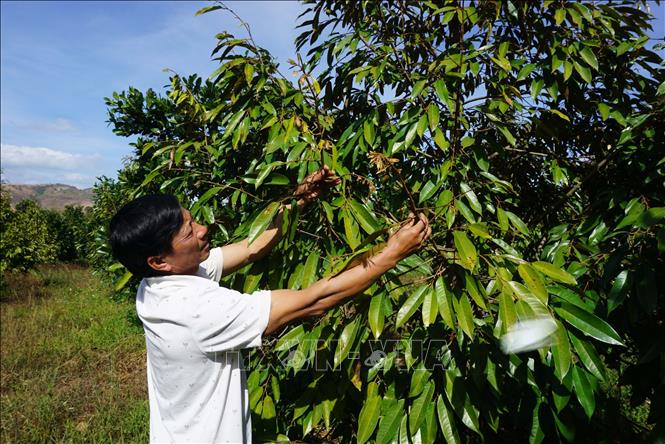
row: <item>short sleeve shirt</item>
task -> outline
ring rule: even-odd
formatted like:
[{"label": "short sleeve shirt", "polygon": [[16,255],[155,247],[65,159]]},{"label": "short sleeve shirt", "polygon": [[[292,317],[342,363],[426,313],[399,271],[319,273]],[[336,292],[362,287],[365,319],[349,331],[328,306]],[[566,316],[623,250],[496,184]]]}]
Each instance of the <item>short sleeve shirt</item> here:
[{"label": "short sleeve shirt", "polygon": [[251,442],[251,425],[247,388],[240,350],[259,346],[269,318],[271,295],[269,291],[261,291],[250,294],[244,294],[218,286],[218,281],[222,274],[223,260],[221,248],[211,249],[209,258],[201,264],[198,275],[180,275],[144,278],[137,291],[136,308],[144,327],[147,353],[147,374],[150,410],[150,442],[205,443],[229,442],[236,443]]}]

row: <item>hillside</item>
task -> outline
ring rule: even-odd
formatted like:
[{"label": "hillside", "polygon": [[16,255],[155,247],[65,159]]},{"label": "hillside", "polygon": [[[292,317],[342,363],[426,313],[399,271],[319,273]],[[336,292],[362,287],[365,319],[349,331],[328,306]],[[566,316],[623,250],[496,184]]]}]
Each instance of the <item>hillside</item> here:
[{"label": "hillside", "polygon": [[62,210],[68,205],[92,206],[92,188],[84,189],[79,189],[70,185],[58,184],[36,185],[10,184],[2,184],[2,189],[10,193],[12,206],[24,199],[33,199],[43,208]]}]

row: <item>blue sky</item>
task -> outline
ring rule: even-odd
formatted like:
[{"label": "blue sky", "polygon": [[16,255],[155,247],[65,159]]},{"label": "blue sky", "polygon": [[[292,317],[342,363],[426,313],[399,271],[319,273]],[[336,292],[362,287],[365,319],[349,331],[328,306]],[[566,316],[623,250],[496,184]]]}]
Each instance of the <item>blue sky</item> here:
[{"label": "blue sky", "polygon": [[[143,91],[150,87],[161,93],[169,75],[161,70],[168,67],[182,74],[197,73],[205,77],[217,67],[209,58],[216,33],[226,30],[239,36],[245,36],[245,32],[230,14],[217,12],[197,17],[193,14],[208,2],[62,2],[50,1],[28,2],[1,1],[0,6],[1,105],[0,120],[2,179],[11,183],[64,183],[82,187],[90,187],[99,175],[115,177],[123,158],[131,153],[130,140],[114,135],[106,123],[107,116],[103,98],[132,85]],[[227,3],[250,25],[257,44],[266,48],[283,63],[294,55],[297,16],[305,9],[300,3],[293,1],[238,1]],[[652,36],[662,38],[665,33],[665,5],[651,4],[657,18]]]},{"label": "blue sky", "polygon": [[[210,51],[214,46],[216,33],[226,30],[239,36],[245,36],[245,32],[230,14],[217,12],[195,17],[195,11],[209,3],[203,2],[1,2],[1,106],[0,129],[2,148],[2,178],[11,183],[63,183],[89,188],[100,175],[115,177],[123,158],[131,153],[128,139],[114,135],[108,125],[104,98],[131,85],[143,91],[150,87],[162,93],[169,75],[162,70],[168,67],[182,74],[198,73],[206,77],[217,67],[210,59]],[[255,40],[283,62],[294,55],[293,41],[298,33],[295,29],[297,16],[305,8],[297,2],[243,2],[228,3],[251,27]]]}]

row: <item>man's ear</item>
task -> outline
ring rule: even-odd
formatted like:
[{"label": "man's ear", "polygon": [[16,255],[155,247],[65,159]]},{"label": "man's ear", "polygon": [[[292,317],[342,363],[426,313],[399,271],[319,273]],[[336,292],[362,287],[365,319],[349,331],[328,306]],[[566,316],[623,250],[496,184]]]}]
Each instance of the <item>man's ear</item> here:
[{"label": "man's ear", "polygon": [[147,258],[147,262],[150,267],[155,270],[163,273],[167,273],[172,271],[172,266],[163,260],[162,256],[151,256]]}]

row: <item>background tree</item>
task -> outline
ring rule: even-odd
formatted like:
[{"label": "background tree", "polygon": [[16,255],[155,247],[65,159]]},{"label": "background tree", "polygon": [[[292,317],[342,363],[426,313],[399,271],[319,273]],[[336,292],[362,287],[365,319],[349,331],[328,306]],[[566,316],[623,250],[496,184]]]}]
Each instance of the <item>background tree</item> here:
[{"label": "background tree", "polygon": [[3,191],[0,195],[0,272],[11,270],[25,271],[38,263],[50,262],[56,259],[57,251],[57,246],[48,230],[48,220],[44,211],[33,200],[25,200],[18,203],[15,209],[11,208],[9,195]]},{"label": "background tree", "polygon": [[[307,54],[291,62],[298,82],[288,81],[269,54],[251,41],[221,33],[212,54],[221,64],[208,80],[173,74],[166,96],[131,89],[108,98],[110,121],[119,135],[138,135],[134,157],[108,192],[114,202],[157,190],[177,194],[196,216],[215,228],[217,242],[259,236],[298,181],[325,162],[344,180],[337,193],[306,214],[287,214],[284,239],[269,258],[227,278],[224,284],[248,292],[261,288],[304,288],[319,276],[333,274],[379,245],[409,211],[427,211],[435,231],[424,251],[409,258],[353,302],[311,322],[287,329],[276,344],[250,356],[255,364],[248,380],[258,439],[287,435],[290,439],[360,441],[512,441],[575,440],[581,430],[598,438],[634,440],[650,431],[652,437],[663,437],[664,306],[663,255],[665,248],[662,130],[665,91],[662,57],[646,48],[649,19],[644,1],[626,3],[425,1],[349,2],[330,0],[312,3],[303,17],[296,47]],[[497,339],[517,321],[548,315],[557,321],[556,343],[522,355],[503,355]],[[631,388],[633,402],[649,412],[646,419],[624,405],[615,384]],[[226,9],[221,3],[199,12]]]}]

